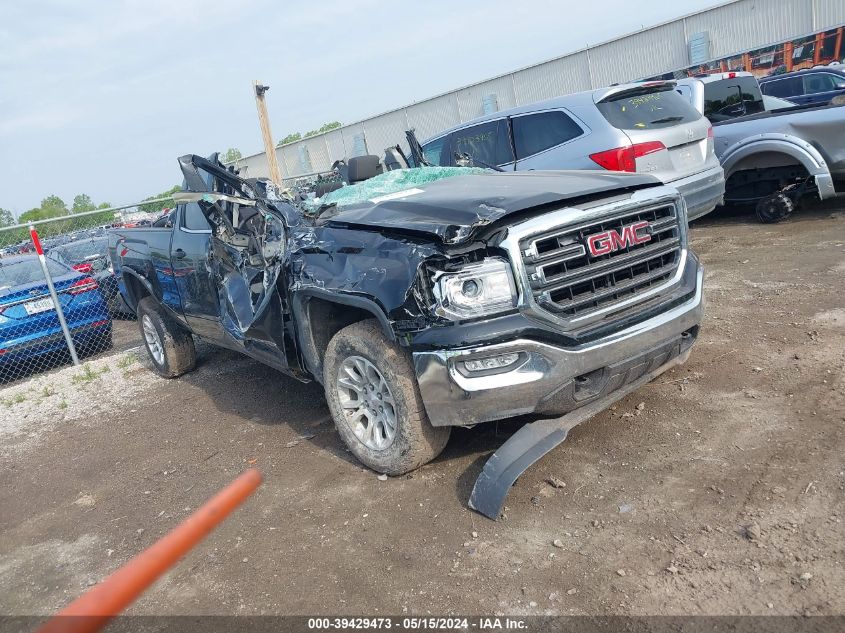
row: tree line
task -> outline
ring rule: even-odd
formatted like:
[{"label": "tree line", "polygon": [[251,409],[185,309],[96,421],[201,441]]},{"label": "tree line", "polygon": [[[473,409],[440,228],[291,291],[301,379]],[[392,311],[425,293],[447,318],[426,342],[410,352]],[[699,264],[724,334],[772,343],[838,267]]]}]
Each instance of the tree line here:
[{"label": "tree line", "polygon": [[[80,194],[74,197],[72,204],[69,208],[61,198],[55,195],[50,195],[42,200],[40,206],[28,210],[22,213],[16,221],[10,210],[0,208],[0,228],[16,224],[42,220],[108,208],[112,205],[108,201],[96,205],[87,194]],[[90,217],[95,217],[101,214],[95,214]]]},{"label": "tree line", "polygon": [[[106,209],[112,206],[110,202],[94,203],[88,194],[79,194],[73,198],[73,203],[69,206],[59,196],[51,195],[44,198],[39,206],[25,211],[16,219],[11,211],[0,207],[0,228],[20,224],[69,216],[64,220],[39,225],[39,236],[48,237],[113,223],[115,219],[115,212],[109,211],[76,217],[71,216],[101,209]],[[160,202],[140,203],[137,210],[151,214],[158,214],[174,206],[171,196],[182,188],[178,186],[174,186],[167,190],[144,199],[149,201],[166,198]],[[28,229],[23,228],[12,231],[0,231],[0,245],[16,243],[28,238]]]},{"label": "tree line", "polygon": [[[88,194],[80,194],[75,196],[70,207],[58,196],[52,195],[45,197],[39,206],[23,212],[16,220],[10,210],[0,208],[0,227],[4,227],[89,212],[110,207],[111,203],[105,202],[96,205]],[[39,229],[39,234],[47,237],[64,233],[74,230],[89,228],[112,222],[114,217],[113,212],[103,210],[103,213],[98,213],[46,224]],[[0,234],[0,242],[7,244],[27,239],[29,233],[25,227],[14,231],[5,231]]]},{"label": "tree line", "polygon": [[[49,195],[41,201],[40,205],[24,212],[16,219],[11,211],[0,207],[0,228],[37,221],[68,216],[111,207],[111,203],[107,202],[95,204],[90,196],[83,193],[75,196],[69,207],[58,195]],[[71,231],[109,224],[114,221],[114,212],[103,212],[42,225],[38,233],[45,236],[57,235]],[[178,184],[165,191],[145,198],[138,206],[138,210],[150,214],[159,214],[175,205],[171,196],[182,189]],[[25,228],[14,231],[0,231],[0,245],[14,243],[28,238],[28,232]],[[241,152],[236,148],[230,148],[221,155],[223,162],[230,163],[242,157]],[[316,134],[323,130],[324,126],[318,131],[309,132],[306,136]],[[163,198],[162,202],[147,202]],[[326,125],[337,127],[339,123]]]}]

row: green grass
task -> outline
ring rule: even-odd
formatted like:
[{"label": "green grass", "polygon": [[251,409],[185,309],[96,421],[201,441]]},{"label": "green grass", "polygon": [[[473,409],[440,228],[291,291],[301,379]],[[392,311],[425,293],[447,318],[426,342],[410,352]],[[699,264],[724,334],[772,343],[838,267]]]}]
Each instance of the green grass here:
[{"label": "green grass", "polygon": [[89,383],[98,378],[103,374],[110,371],[109,367],[105,366],[99,370],[92,369],[91,365],[87,364],[83,366],[83,371],[71,377],[72,382],[76,384],[82,384]]},{"label": "green grass", "polygon": [[47,385],[45,385],[42,390],[42,394],[41,392],[42,397],[46,398],[56,394],[55,390],[51,387]]},{"label": "green grass", "polygon": [[26,396],[22,393],[18,393],[13,397],[0,400],[3,406],[8,407],[24,402],[26,400]]},{"label": "green grass", "polygon": [[137,357],[133,354],[128,354],[118,359],[117,364],[118,369],[127,369],[132,365],[137,362]]},{"label": "green grass", "polygon": [[61,409],[65,409],[68,407],[68,403],[64,399],[59,403],[58,408]]}]

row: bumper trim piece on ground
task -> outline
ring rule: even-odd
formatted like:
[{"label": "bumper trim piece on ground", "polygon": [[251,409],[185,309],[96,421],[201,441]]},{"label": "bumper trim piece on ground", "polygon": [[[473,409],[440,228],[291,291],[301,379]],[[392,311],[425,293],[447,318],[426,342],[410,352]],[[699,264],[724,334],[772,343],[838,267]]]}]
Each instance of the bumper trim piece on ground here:
[{"label": "bumper trim piece on ground", "polygon": [[469,507],[493,520],[497,520],[501,513],[505,499],[511,487],[520,475],[537,461],[564,441],[571,429],[602,411],[667,370],[686,361],[691,349],[687,350],[670,361],[602,398],[555,419],[540,420],[523,426],[500,447],[486,462],[474,485],[469,501]]}]

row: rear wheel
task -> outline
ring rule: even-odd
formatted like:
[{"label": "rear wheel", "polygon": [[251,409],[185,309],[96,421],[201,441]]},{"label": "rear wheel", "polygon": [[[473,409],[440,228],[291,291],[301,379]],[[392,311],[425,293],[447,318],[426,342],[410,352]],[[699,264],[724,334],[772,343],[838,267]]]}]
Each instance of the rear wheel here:
[{"label": "rear wheel", "polygon": [[154,369],[161,376],[167,378],[177,377],[193,369],[196,361],[196,352],[191,334],[185,330],[151,297],[146,297],[138,303],[137,313],[139,326],[143,340]]},{"label": "rear wheel", "polygon": [[351,325],[338,332],[329,343],[324,359],[324,384],[327,401],[338,432],[352,453],[363,463],[377,472],[398,475],[408,472],[434,459],[445,447],[451,431],[450,427],[433,427],[427,418],[411,364],[407,354],[387,340],[376,321],[370,320]]}]

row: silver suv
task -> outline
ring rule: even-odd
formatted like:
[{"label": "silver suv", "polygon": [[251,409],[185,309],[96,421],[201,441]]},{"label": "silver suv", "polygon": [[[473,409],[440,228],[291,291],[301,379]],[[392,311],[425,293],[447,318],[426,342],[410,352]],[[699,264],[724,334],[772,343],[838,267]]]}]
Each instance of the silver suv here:
[{"label": "silver suv", "polygon": [[421,145],[429,163],[443,166],[463,164],[467,154],[476,166],[497,166],[507,171],[581,169],[603,169],[615,171],[647,173],[678,189],[685,199],[690,220],[703,216],[723,202],[725,187],[723,171],[715,154],[710,123],[675,91],[675,83],[660,81],[615,86],[568,95],[529,105],[493,113],[457,126]]}]

